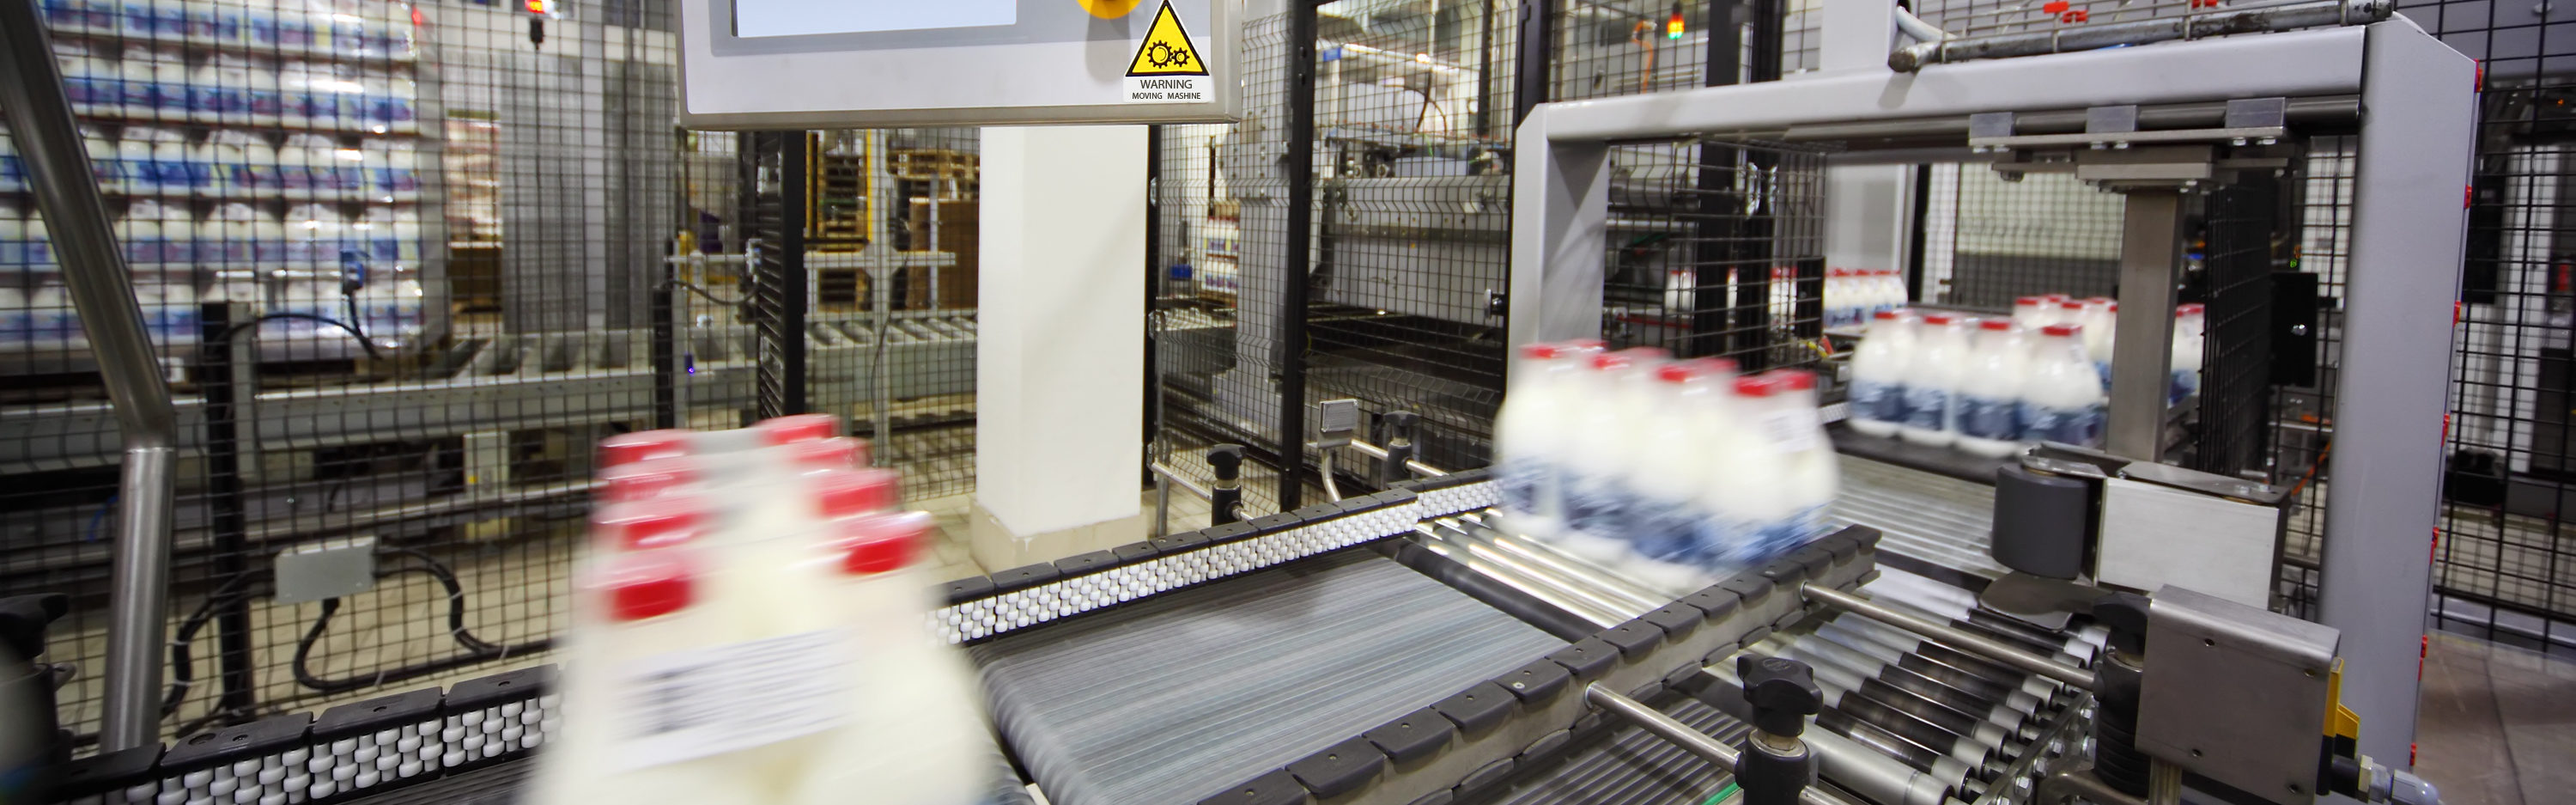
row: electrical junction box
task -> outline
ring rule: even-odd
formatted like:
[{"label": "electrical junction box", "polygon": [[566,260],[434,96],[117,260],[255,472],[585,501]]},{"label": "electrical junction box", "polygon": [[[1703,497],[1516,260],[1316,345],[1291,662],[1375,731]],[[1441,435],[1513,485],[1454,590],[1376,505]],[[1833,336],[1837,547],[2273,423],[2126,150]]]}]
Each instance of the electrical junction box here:
[{"label": "electrical junction box", "polygon": [[279,553],[273,563],[276,586],[275,599],[281,603],[304,603],[345,596],[372,589],[376,579],[374,556],[376,540],[372,535],[331,539],[299,545]]},{"label": "electrical junction box", "polygon": [[1327,448],[1343,446],[1349,444],[1360,427],[1362,415],[1359,401],[1355,399],[1321,400],[1317,406],[1318,447]]}]

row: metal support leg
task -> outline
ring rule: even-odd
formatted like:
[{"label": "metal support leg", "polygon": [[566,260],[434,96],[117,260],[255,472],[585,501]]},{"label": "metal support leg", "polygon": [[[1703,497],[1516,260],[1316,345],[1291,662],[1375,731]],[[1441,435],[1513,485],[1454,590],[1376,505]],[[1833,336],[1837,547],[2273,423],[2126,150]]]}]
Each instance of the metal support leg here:
[{"label": "metal support leg", "polygon": [[157,743],[173,500],[172,462],[176,417],[161,370],[153,354],[127,268],[83,146],[35,0],[0,0],[0,112],[22,152],[28,182],[62,262],[62,277],[89,340],[122,431],[124,452],[111,580],[111,612],[100,746],[106,752]]},{"label": "metal support leg", "polygon": [[241,423],[255,421],[246,403],[256,398],[256,370],[249,336],[228,337],[234,323],[250,321],[252,308],[242,303],[209,303],[201,306],[200,386],[204,402],[204,439],[208,480],[207,501],[214,552],[210,563],[218,584],[206,594],[221,599],[215,605],[221,687],[216,711],[227,714],[224,724],[246,723],[256,702],[247,591],[239,586],[249,572],[246,509],[243,491],[242,444],[256,442],[241,433]]},{"label": "metal support leg", "polygon": [[2154,462],[2161,457],[2169,372],[2175,276],[2179,266],[2183,198],[2178,190],[2137,190],[2127,194],[2124,219],[2118,311],[2105,445],[2108,453]]},{"label": "metal support leg", "polygon": [[1239,520],[1242,501],[1240,474],[1244,448],[1240,445],[1222,444],[1210,449],[1207,459],[1215,473],[1215,481],[1209,496],[1211,504],[1211,525],[1221,525]]}]

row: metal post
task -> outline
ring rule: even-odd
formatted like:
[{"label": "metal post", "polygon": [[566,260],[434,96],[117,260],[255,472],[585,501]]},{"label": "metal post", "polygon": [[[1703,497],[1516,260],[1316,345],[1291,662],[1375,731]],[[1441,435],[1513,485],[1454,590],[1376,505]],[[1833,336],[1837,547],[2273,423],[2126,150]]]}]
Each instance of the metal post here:
[{"label": "metal post", "polygon": [[122,431],[125,458],[120,478],[118,527],[113,556],[111,614],[100,745],[104,752],[157,743],[173,496],[172,459],[176,416],[137,303],[126,266],[82,144],[35,0],[0,0],[0,111],[21,150],[28,181],[63,265],[63,280],[80,317]]},{"label": "metal post", "polygon": [[[1510,123],[1516,128],[1527,118],[1533,108],[1549,99],[1551,50],[1554,43],[1551,26],[1559,7],[1559,0],[1519,0],[1518,34],[1515,70],[1516,90],[1514,94],[1515,108]],[[1544,143],[1522,143],[1527,147],[1545,147]]]},{"label": "metal post", "polygon": [[1314,194],[1314,109],[1317,13],[1312,2],[1290,2],[1287,33],[1290,83],[1285,103],[1289,110],[1287,154],[1286,248],[1281,309],[1281,341],[1278,346],[1280,379],[1277,499],[1281,512],[1302,506],[1302,477],[1305,465],[1305,349]]},{"label": "metal post", "polygon": [[[893,246],[894,240],[886,230],[886,221],[898,193],[888,178],[885,132],[880,129],[870,129],[865,136],[870,241],[866,249],[875,256],[868,269],[872,313],[875,318],[871,365],[872,462],[878,466],[890,466],[897,457],[891,431],[891,368],[888,362],[890,331],[892,281],[900,267],[900,254]],[[798,327],[798,338],[802,342],[802,326]],[[923,252],[935,251],[936,246],[928,246]]]},{"label": "metal post", "polygon": [[2430,583],[2429,544],[2439,519],[2452,302],[2456,297],[2466,210],[2446,188],[2468,186],[2477,119],[2476,64],[2407,26],[2389,22],[2368,29],[2362,102],[2367,109],[2404,111],[2363,116],[2344,312],[2341,385],[2334,398],[2334,443],[2321,572],[2321,621],[2341,631],[2346,669],[2342,697],[2362,718],[2361,751],[2394,765],[2411,754],[2418,697],[2418,674]]},{"label": "metal post", "polygon": [[2182,193],[2169,189],[2143,189],[2126,193],[2119,288],[2120,308],[2117,316],[2105,446],[2107,452],[2140,460],[2159,461],[2162,452],[2176,273],[2181,261]]},{"label": "metal post", "polygon": [[1478,41],[1479,60],[1477,70],[1476,107],[1472,117],[1472,128],[1478,137],[1491,137],[1493,133],[1491,104],[1493,84],[1492,76],[1496,6],[1500,0],[1483,0]]},{"label": "metal post", "polygon": [[[652,321],[649,359],[653,373],[653,415],[655,428],[676,428],[680,423],[678,386],[681,376],[676,345],[679,329],[676,325],[676,261],[665,257],[650,285],[648,303]],[[676,239],[666,243],[666,255],[678,256]]]},{"label": "metal post", "polygon": [[255,700],[247,590],[233,588],[249,573],[246,510],[242,479],[242,438],[239,423],[252,420],[243,403],[256,398],[256,373],[250,337],[230,335],[235,321],[249,322],[251,309],[242,303],[208,303],[201,306],[200,379],[203,409],[212,554],[211,570],[218,583],[206,593],[219,599],[215,605],[220,679],[217,712],[227,714],[225,724],[248,722]]}]

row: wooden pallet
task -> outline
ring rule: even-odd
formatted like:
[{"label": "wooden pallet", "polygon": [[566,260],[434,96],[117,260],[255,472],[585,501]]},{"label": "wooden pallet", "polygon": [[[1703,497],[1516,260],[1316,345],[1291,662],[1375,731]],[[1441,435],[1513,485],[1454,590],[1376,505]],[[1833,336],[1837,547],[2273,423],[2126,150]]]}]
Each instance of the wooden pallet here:
[{"label": "wooden pallet", "polygon": [[889,152],[889,169],[891,174],[900,179],[912,181],[938,181],[974,182],[979,178],[980,154],[946,149],[900,149]]}]

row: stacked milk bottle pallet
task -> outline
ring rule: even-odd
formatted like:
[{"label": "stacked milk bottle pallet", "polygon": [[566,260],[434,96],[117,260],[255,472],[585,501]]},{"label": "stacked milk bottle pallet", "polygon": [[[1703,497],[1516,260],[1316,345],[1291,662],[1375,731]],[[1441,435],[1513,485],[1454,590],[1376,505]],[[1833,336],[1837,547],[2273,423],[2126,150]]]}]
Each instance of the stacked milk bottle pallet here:
[{"label": "stacked milk bottle pallet", "polygon": [[897,478],[892,471],[865,468],[865,443],[837,436],[830,416],[792,416],[733,431],[635,433],[602,442],[602,505],[592,514],[593,546],[578,568],[574,629],[565,679],[568,730],[542,761],[537,802],[695,805],[864,801],[914,805],[973,805],[989,787],[979,759],[989,752],[970,670],[953,650],[934,643],[925,629],[930,582],[909,569],[930,528],[927,514],[894,512]]},{"label": "stacked milk bottle pallet", "polygon": [[1908,294],[1903,280],[1897,272],[1889,270],[1836,268],[1829,270],[1822,293],[1826,329],[1852,328],[1866,325],[1874,313],[1902,308],[1908,301]]},{"label": "stacked milk bottle pallet", "polygon": [[1680,593],[1795,549],[1825,531],[1824,515],[1836,492],[1836,458],[1817,412],[1814,375],[1794,369],[1739,377],[1735,363],[1721,359],[1672,361],[1659,349],[1608,350],[1597,340],[1523,346],[1497,424],[1497,476],[1502,482],[1505,514],[1509,527],[1662,590]]}]

